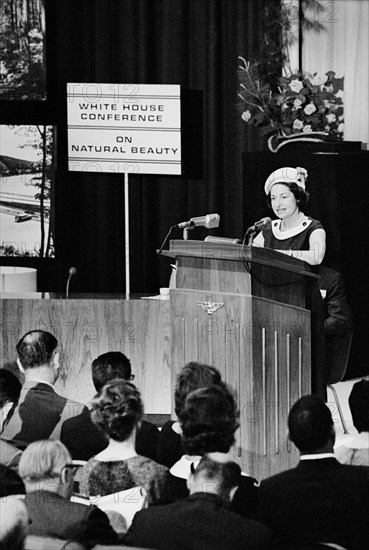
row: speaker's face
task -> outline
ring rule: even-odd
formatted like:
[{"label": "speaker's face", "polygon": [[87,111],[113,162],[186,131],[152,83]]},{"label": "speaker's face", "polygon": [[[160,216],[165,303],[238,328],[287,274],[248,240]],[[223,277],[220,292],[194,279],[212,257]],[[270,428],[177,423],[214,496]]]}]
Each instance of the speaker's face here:
[{"label": "speaker's face", "polygon": [[277,217],[283,220],[292,216],[299,210],[295,197],[292,191],[287,186],[282,183],[277,183],[272,186],[270,195],[272,208]]}]

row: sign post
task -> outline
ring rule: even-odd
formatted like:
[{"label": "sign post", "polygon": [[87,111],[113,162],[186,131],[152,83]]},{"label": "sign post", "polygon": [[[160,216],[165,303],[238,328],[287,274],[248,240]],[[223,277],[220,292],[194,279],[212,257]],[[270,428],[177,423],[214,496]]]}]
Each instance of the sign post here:
[{"label": "sign post", "polygon": [[144,84],[68,83],[67,88],[68,114],[68,167],[69,171],[119,173],[124,174],[125,218],[125,244],[126,290],[127,298],[130,294],[129,257],[129,203],[128,174],[151,174],[180,175],[182,171],[181,146],[180,85],[153,84]]}]

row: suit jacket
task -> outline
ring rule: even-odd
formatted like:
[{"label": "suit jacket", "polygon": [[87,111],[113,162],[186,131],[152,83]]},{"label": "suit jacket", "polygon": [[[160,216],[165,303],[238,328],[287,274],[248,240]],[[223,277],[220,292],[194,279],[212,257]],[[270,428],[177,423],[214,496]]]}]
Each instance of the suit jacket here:
[{"label": "suit jacket", "polygon": [[58,395],[50,385],[38,382],[33,382],[29,381],[24,383],[21,392],[18,405],[12,417],[2,433],[2,439],[10,441],[19,448],[24,449],[31,442],[42,439],[60,439],[62,425],[68,419],[76,415],[81,414],[85,409],[88,413],[87,407],[81,404]]},{"label": "suit jacket", "polygon": [[164,550],[242,550],[261,550],[268,549],[271,536],[269,529],[256,521],[242,518],[228,509],[224,502],[217,495],[199,492],[190,496],[186,500],[163,506],[155,506],[141,511],[136,514],[124,540],[126,544]]},{"label": "suit jacket", "polygon": [[315,541],[336,543],[353,550],[367,549],[369,538],[368,520],[369,514],[369,468],[360,466],[349,466],[340,464],[334,457],[314,460],[302,460],[296,468],[280,473],[261,482],[259,492],[259,519],[271,528],[277,541],[282,542],[311,542]]},{"label": "suit jacket", "polygon": [[347,301],[343,276],[339,272],[321,265],[319,268],[319,273],[321,277],[319,284],[320,289],[326,292],[324,299],[324,314],[325,318],[324,322],[325,344],[326,370],[327,384],[333,384],[339,382],[345,374],[347,368],[350,352],[353,329],[353,317],[351,309]]},{"label": "suit jacket", "polygon": [[42,491],[28,492],[25,497],[25,502],[30,520],[29,534],[46,537],[53,537],[81,542],[87,546],[91,547],[97,544],[118,544],[119,540],[117,535],[113,530],[105,513],[95,507],[72,502],[55,493],[40,490]]},{"label": "suit jacket", "polygon": [[[80,414],[64,422],[61,431],[61,440],[70,451],[73,459],[85,460],[87,461],[107,447],[108,443],[108,439],[93,423],[90,417],[90,412],[86,409]],[[137,454],[156,460],[156,448],[159,431],[157,427],[151,423],[143,420],[141,426],[137,432],[135,445]]]},{"label": "suit jacket", "polygon": [[319,288],[327,293],[324,298],[325,314],[324,328],[326,336],[343,335],[353,332],[353,317],[351,309],[347,301],[344,280],[342,274],[337,271],[320,264],[318,271],[320,277],[319,284]]}]

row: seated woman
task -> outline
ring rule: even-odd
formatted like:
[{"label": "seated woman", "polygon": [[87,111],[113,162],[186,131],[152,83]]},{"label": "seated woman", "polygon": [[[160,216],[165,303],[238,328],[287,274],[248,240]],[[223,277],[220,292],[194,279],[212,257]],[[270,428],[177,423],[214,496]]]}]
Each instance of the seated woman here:
[{"label": "seated woman", "polygon": [[[194,390],[212,385],[223,385],[219,371],[214,367],[209,365],[197,362],[188,362],[182,369],[177,377],[174,396],[175,412],[178,419],[181,414],[187,397]],[[173,466],[183,455],[184,451],[181,440],[181,429],[178,421],[170,420],[164,424],[160,433],[157,446],[157,461],[169,468]]]},{"label": "seated woman", "polygon": [[109,440],[108,447],[89,460],[81,471],[80,492],[88,496],[101,496],[136,487],[141,485],[147,491],[149,504],[155,503],[161,500],[166,476],[167,468],[148,458],[138,455],[135,450],[135,438],[137,429],[143,416],[143,405],[139,391],[132,383],[120,379],[116,379],[106,384],[99,395],[95,397],[92,403],[91,416],[93,422],[105,433]]},{"label": "seated woman", "polygon": [[[188,496],[187,480],[200,461],[202,456],[207,456],[212,459],[221,462],[232,461],[232,447],[235,442],[235,433],[239,426],[237,406],[234,397],[225,385],[217,386],[213,385],[206,388],[201,388],[189,394],[179,417],[182,433],[182,443],[186,454],[171,467],[166,483],[165,500],[169,502],[182,499]],[[245,517],[255,518],[257,514],[257,481],[243,473],[242,481],[231,502],[231,510]]]},{"label": "seated woman", "polygon": [[354,465],[369,466],[369,380],[362,380],[355,383],[349,397],[349,404],[354,426],[358,432],[356,436],[343,445],[335,449],[335,454],[339,462],[345,464]]},{"label": "seated woman", "polygon": [[306,190],[305,185],[307,178],[307,171],[303,168],[284,167],[274,171],[266,180],[264,188],[267,199],[267,203],[278,219],[271,222],[256,237],[253,242],[254,245],[274,249],[304,261],[312,265],[318,265],[322,263],[325,254],[326,244],[326,233],[321,223],[305,215],[303,211],[309,200],[309,194]]}]

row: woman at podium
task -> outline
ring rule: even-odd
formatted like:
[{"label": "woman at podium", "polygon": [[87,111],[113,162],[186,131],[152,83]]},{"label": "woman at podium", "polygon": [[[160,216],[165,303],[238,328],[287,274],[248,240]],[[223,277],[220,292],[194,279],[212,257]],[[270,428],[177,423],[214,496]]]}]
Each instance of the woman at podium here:
[{"label": "woman at podium", "polygon": [[307,179],[307,171],[303,168],[282,167],[270,174],[265,183],[264,187],[268,205],[278,218],[265,225],[252,243],[256,246],[271,248],[304,261],[312,265],[318,265],[322,263],[325,254],[326,244],[326,233],[321,223],[305,215],[303,211],[309,200],[309,194],[304,187]]}]

